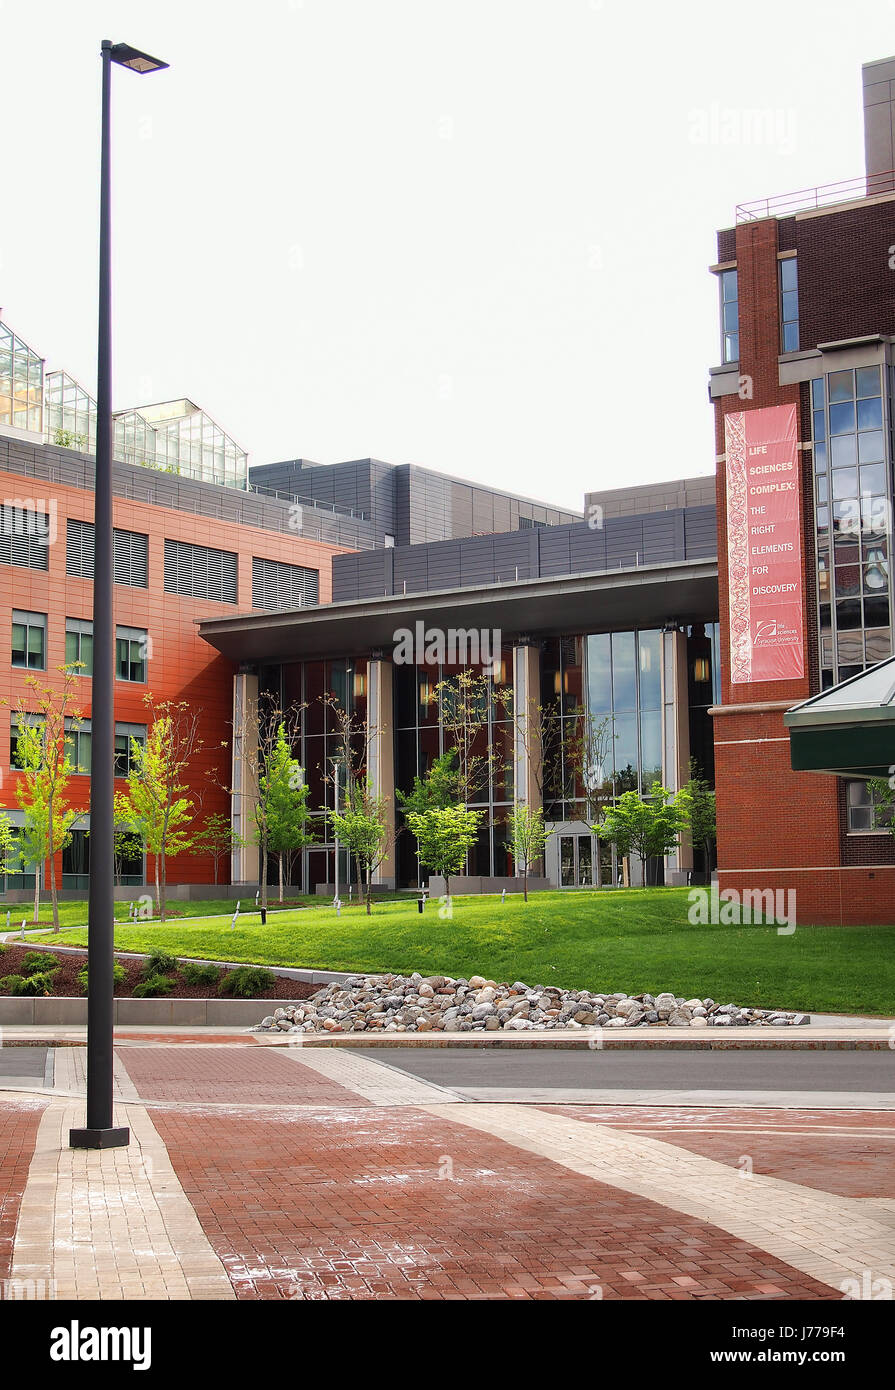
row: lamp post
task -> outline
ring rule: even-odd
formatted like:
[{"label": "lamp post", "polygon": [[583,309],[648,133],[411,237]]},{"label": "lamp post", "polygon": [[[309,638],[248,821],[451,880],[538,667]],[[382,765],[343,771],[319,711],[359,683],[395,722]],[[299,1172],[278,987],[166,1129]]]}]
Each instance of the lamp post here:
[{"label": "lamp post", "polygon": [[72,1148],[105,1148],[128,1145],[129,1129],[113,1127],[114,869],[113,809],[114,795],[114,655],[113,582],[111,338],[111,150],[111,66],[113,62],[138,73],[150,73],[169,66],[128,45],[102,41],[102,73],[97,406],[94,526],[95,552],[93,610],[94,661],[92,682],[91,821],[88,921],[87,1127],[69,1131]]}]

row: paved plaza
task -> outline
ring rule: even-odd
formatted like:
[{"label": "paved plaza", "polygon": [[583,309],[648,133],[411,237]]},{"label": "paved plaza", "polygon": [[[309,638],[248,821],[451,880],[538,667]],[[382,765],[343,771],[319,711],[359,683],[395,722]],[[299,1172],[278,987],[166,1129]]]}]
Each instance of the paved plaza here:
[{"label": "paved plaza", "polygon": [[895,1112],[890,1108],[832,1108],[806,1094],[802,1104],[661,1104],[568,1100],[581,1086],[546,1088],[541,1066],[526,1098],[523,1057],[504,1086],[452,1086],[415,1073],[397,1057],[345,1049],[263,1045],[250,1035],[146,1033],[118,1036],[116,1051],[117,1122],[131,1126],[131,1147],[103,1152],[72,1151],[67,1130],[82,1121],[86,1052],[78,1046],[4,1048],[0,1098],[0,1277],[10,1289],[33,1287],[59,1299],[468,1299],[841,1300],[846,1280],[895,1283]]}]

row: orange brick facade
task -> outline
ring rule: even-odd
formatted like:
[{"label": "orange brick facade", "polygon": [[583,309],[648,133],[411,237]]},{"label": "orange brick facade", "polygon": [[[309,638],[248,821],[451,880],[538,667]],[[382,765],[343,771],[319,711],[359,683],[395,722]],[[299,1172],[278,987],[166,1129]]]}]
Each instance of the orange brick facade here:
[{"label": "orange brick facade", "polygon": [[[252,556],[318,569],[320,603],[331,599],[331,556],[341,548],[297,536],[181,512],[134,500],[114,499],[114,526],[148,535],[148,589],[115,584],[115,623],[147,631],[150,641],[146,684],[115,680],[115,718],[117,722],[147,724],[144,695],[151,693],[156,701],[182,700],[201,713],[200,733],[203,743],[191,766],[188,794],[203,816],[215,812],[229,814],[230,753],[229,748],[234,666],[198,636],[197,621],[202,617],[230,615],[252,609]],[[47,571],[0,565],[0,615],[9,652],[13,608],[47,615],[46,670],[31,673],[44,684],[59,683],[58,668],[65,663],[66,618],[91,619],[93,581],[66,575],[66,519],[92,521],[92,493],[0,471],[0,495],[4,499],[34,498],[37,509],[51,512],[51,538]],[[238,603],[234,605],[180,596],[164,592],[164,542],[166,538],[238,553]],[[8,656],[0,665],[0,695],[7,712],[0,720],[0,806],[15,809],[17,774],[10,767],[10,712],[34,705],[25,670],[11,667]],[[212,859],[187,854],[169,864],[171,883],[212,883]],[[74,775],[67,790],[70,804],[82,810],[89,806],[89,776]],[[91,711],[91,680],[79,680],[79,712],[87,719]],[[146,882],[153,882],[155,864],[147,857]],[[56,862],[57,882],[61,882],[61,855]],[[220,878],[227,880],[229,866],[225,864]]]},{"label": "orange brick facade", "polygon": [[[798,919],[807,923],[895,923],[895,868],[891,836],[869,836],[857,852],[846,839],[841,783],[835,777],[792,772],[783,709],[819,691],[819,674],[814,547],[813,475],[810,449],[799,454],[802,513],[805,675],[801,680],[730,684],[724,414],[787,404],[797,405],[800,441],[811,442],[808,384],[780,385],[778,361],[780,352],[778,253],[793,246],[793,225],[773,219],[744,223],[719,235],[719,258],[723,264],[737,263],[739,304],[739,368],[742,395],[724,396],[715,402],[716,425],[719,595],[723,699],[714,719],[718,830],[719,889],[796,889]],[[815,344],[806,342],[803,328],[823,290],[805,272],[800,249],[799,289],[804,348]],[[814,246],[826,245],[815,224],[809,228]],[[846,337],[824,321],[829,336]],[[873,313],[874,296],[868,296],[866,313]]]}]

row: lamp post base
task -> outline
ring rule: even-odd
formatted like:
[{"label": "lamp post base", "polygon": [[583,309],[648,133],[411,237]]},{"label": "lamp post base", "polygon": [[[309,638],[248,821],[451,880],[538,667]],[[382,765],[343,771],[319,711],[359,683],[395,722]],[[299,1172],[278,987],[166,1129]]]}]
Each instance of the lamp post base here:
[{"label": "lamp post base", "polygon": [[130,1141],[130,1131],[128,1127],[94,1129],[86,1128],[70,1130],[69,1143],[71,1148],[82,1149],[103,1149],[128,1146]]}]

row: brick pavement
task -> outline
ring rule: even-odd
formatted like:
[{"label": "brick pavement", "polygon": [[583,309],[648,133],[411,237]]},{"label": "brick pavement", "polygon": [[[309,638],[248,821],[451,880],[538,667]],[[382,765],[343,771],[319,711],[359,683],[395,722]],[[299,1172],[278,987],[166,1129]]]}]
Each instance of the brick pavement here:
[{"label": "brick pavement", "polygon": [[16,1098],[15,1102],[0,1104],[0,1282],[10,1277],[14,1239],[22,1195],[24,1191],[45,1101]]},{"label": "brick pavement", "polygon": [[[895,1133],[895,1115],[852,1112],[472,1103],[377,1060],[332,1050],[187,1043],[138,1037],[116,1048],[118,1119],[134,1129],[131,1149],[74,1155],[67,1147],[67,1125],[82,1121],[83,1053],[57,1058],[56,1091],[36,1102],[0,1095],[0,1170],[18,1214],[12,1268],[15,1277],[55,1279],[59,1296],[280,1299],[838,1299],[840,1278],[870,1270],[874,1278],[895,1276],[895,1203],[878,1171]],[[749,1183],[736,1170],[741,1155],[760,1155]],[[0,1275],[13,1222],[0,1219]]]}]

